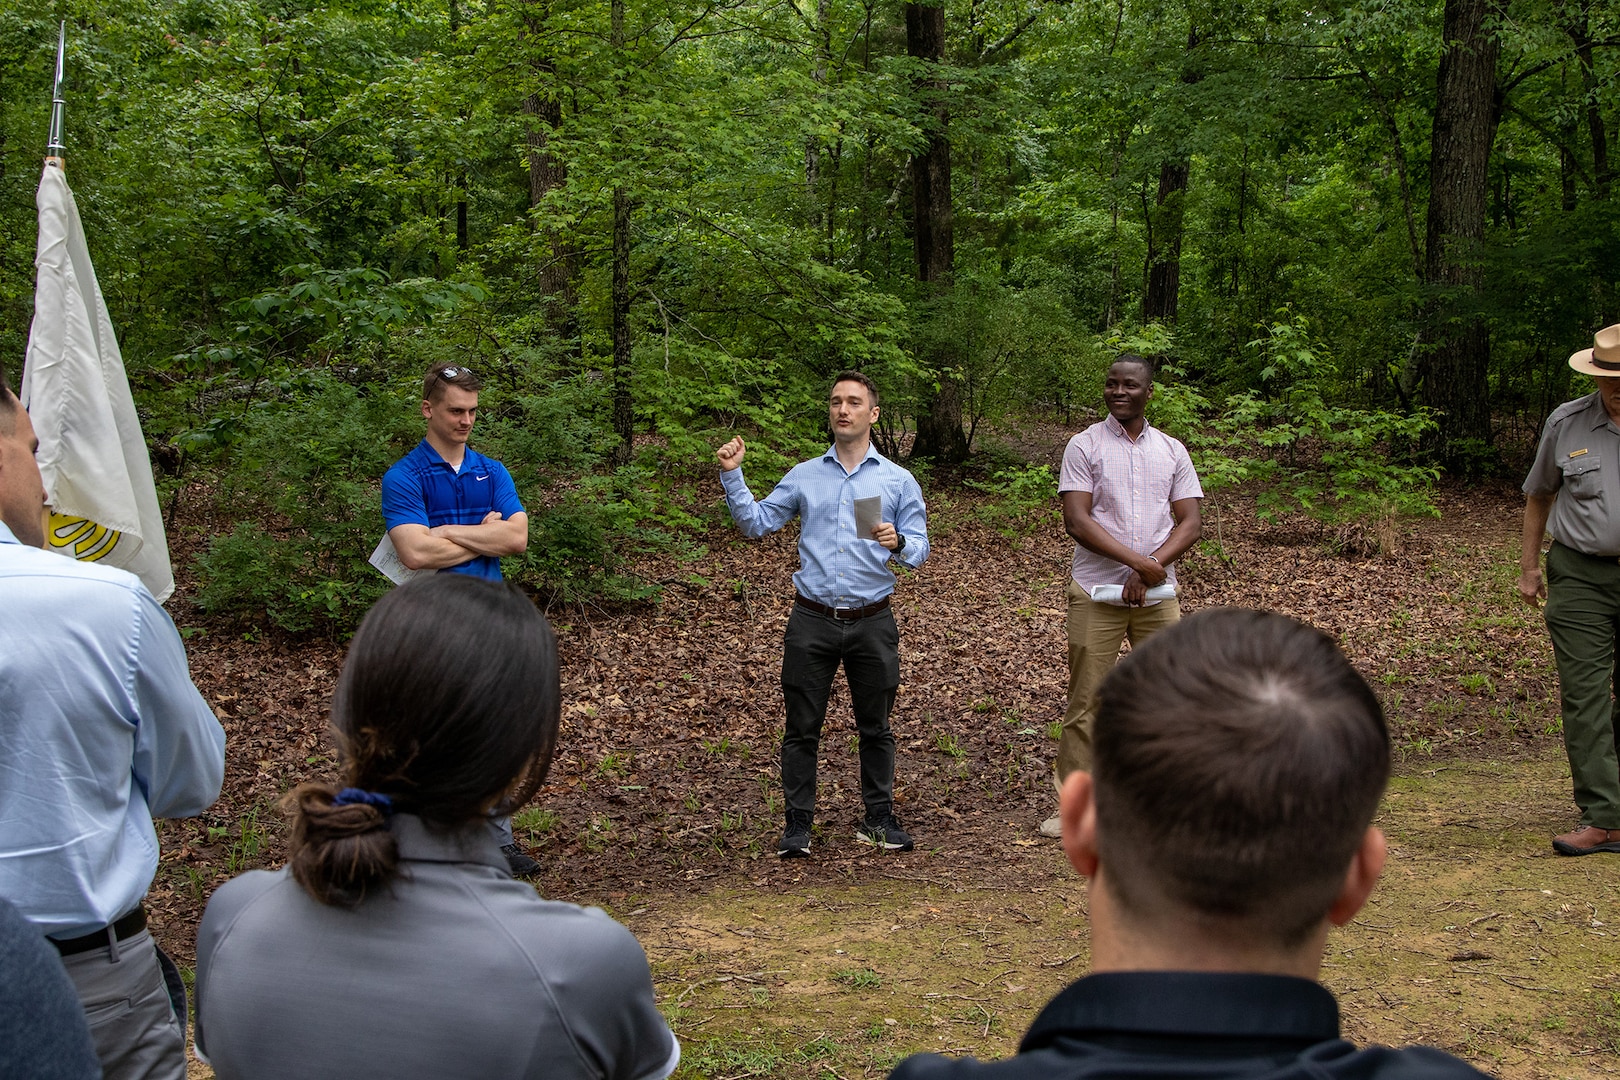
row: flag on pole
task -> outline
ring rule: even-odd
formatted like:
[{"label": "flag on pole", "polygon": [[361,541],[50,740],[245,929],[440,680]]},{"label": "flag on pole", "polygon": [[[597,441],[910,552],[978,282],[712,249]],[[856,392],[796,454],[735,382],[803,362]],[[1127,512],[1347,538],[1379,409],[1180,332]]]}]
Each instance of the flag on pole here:
[{"label": "flag on pole", "polygon": [[35,308],[19,395],[39,439],[37,458],[51,510],[47,541],[50,549],[83,561],[100,561],[134,572],[160,602],[173,593],[174,581],[149,459],[117,341],[96,279],[76,204],[59,162],[46,162],[37,195],[39,225]]}]

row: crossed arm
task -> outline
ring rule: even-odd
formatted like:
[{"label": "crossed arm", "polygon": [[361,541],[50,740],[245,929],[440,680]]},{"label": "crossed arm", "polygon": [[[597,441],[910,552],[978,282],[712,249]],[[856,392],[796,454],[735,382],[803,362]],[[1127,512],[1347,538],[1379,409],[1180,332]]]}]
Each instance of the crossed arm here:
[{"label": "crossed arm", "polygon": [[521,554],[526,550],[528,534],[526,513],[517,513],[505,519],[498,511],[491,511],[478,525],[443,525],[430,528],[416,523],[401,524],[388,531],[403,565],[412,570],[442,569],[463,564],[481,556],[498,557]]},{"label": "crossed arm", "polygon": [[1123,598],[1127,604],[1141,604],[1148,587],[1159,585],[1166,579],[1166,568],[1182,556],[1201,536],[1200,500],[1195,497],[1172,501],[1170,505],[1175,524],[1163,543],[1152,554],[1140,554],[1122,544],[1092,517],[1092,492],[1064,491],[1061,496],[1065,529],[1069,536],[1087,550],[1127,566],[1133,572],[1125,586]]}]

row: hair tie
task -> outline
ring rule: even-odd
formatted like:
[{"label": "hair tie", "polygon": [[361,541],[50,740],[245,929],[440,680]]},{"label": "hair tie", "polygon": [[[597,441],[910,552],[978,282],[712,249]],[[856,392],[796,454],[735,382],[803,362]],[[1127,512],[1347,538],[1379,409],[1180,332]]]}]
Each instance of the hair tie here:
[{"label": "hair tie", "polygon": [[353,804],[366,804],[374,807],[385,817],[392,815],[392,801],[387,795],[351,787],[342,790],[331,800],[334,807]]}]

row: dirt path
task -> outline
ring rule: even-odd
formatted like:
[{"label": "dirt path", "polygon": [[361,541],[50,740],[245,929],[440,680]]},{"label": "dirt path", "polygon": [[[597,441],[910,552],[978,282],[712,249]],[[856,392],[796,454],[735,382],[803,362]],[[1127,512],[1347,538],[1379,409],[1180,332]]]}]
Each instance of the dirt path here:
[{"label": "dirt path", "polygon": [[[614,907],[648,949],[663,1002],[685,1046],[685,1076],[880,1077],[901,1055],[924,1050],[991,1057],[1008,1055],[1042,1003],[1086,968],[1089,953],[1084,889],[1054,845],[1000,850],[1008,873],[962,873],[955,857],[945,852],[854,859],[797,872],[775,871],[756,888],[727,888],[699,896],[653,892],[626,897]],[[1340,997],[1345,1034],[1359,1043],[1431,1042],[1510,1080],[1616,1074],[1620,1019],[1620,859],[1559,859],[1546,838],[1567,821],[1568,773],[1561,754],[1549,751],[1518,759],[1408,764],[1394,782],[1379,821],[1391,840],[1391,859],[1380,887],[1360,918],[1331,937],[1322,979]]]}]

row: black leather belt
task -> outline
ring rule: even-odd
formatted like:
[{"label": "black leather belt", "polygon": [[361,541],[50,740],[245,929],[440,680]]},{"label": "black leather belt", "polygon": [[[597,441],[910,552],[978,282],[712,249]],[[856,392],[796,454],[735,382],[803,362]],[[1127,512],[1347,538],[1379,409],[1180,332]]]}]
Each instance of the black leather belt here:
[{"label": "black leather belt", "polygon": [[822,604],[796,593],[794,599],[796,604],[816,613],[844,621],[854,621],[878,614],[890,607],[892,597],[887,597],[866,606],[857,608],[837,608]]},{"label": "black leather belt", "polygon": [[87,934],[67,939],[49,939],[61,956],[70,956],[110,946],[114,939],[123,940],[138,934],[147,928],[147,916],[143,905],[138,905],[136,909],[110,925]]}]

